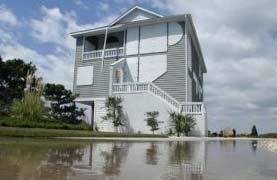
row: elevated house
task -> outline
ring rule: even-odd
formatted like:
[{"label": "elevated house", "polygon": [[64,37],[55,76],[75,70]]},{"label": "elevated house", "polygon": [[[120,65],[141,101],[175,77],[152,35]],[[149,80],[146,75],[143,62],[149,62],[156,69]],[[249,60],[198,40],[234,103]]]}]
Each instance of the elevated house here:
[{"label": "elevated house", "polygon": [[92,110],[91,119],[92,126],[100,131],[115,131],[110,121],[103,121],[102,117],[106,114],[105,101],[109,96],[121,96],[123,100],[122,104],[126,122],[125,131],[148,133],[151,130],[146,126],[145,117],[145,113],[151,111],[158,111],[159,115],[158,119],[160,123],[159,133],[167,133],[171,125],[169,121],[169,112],[175,111],[194,116],[196,120],[197,124],[191,135],[201,136],[205,136],[207,129],[207,123],[205,107],[203,101],[203,74],[207,72],[205,64],[192,19],[190,14],[177,15],[171,16],[164,16],[143,8],[135,6],[124,13],[107,26],[93,29],[89,29],[71,33],[76,40],[76,55],[74,73],[74,79],[73,92],[79,94],[77,102],[91,106]]}]

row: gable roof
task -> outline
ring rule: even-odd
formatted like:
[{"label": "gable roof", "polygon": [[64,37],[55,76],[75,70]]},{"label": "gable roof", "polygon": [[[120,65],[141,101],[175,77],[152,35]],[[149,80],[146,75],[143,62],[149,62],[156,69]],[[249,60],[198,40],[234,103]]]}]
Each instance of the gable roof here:
[{"label": "gable roof", "polygon": [[125,12],[117,18],[111,23],[110,22],[110,26],[112,26],[129,17],[137,11],[146,15],[153,18],[158,18],[163,17],[162,15],[149,10],[143,8],[139,6],[135,6],[131,8]]}]

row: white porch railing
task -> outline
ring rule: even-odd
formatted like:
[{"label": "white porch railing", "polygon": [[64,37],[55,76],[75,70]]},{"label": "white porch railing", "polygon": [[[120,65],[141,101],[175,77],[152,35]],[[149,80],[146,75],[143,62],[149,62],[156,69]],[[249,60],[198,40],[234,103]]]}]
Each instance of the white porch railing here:
[{"label": "white porch railing", "polygon": [[195,114],[204,113],[205,111],[205,107],[203,103],[199,102],[185,102],[187,103],[182,103],[180,104],[181,108],[180,106],[182,112],[189,114]]},{"label": "white porch railing", "polygon": [[[106,49],[104,53],[104,57],[114,57],[123,56],[124,54],[124,47],[122,47],[118,48]],[[93,59],[102,58],[102,55],[103,51],[101,50],[95,50],[97,51],[93,51],[85,52],[83,54],[83,60],[88,60]]]},{"label": "white porch railing", "polygon": [[131,93],[140,93],[147,92],[152,94],[166,102],[170,105],[177,111],[182,112],[186,114],[200,114],[205,113],[205,108],[203,103],[199,102],[193,102],[179,103],[178,101],[163,90],[158,87],[154,84],[150,82],[151,83],[131,83],[113,84],[112,87],[112,93],[116,94]]},{"label": "white porch railing", "polygon": [[148,88],[149,84],[147,83],[123,83],[121,84],[113,84],[112,88],[112,92],[115,93],[136,93],[147,92],[148,90]]}]

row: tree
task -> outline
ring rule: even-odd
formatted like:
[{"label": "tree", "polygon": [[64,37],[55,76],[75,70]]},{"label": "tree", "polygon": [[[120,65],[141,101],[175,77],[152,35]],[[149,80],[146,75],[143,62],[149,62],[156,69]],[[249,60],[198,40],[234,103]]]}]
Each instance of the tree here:
[{"label": "tree", "polygon": [[251,136],[257,137],[258,135],[258,133],[255,125],[253,125],[251,132]]},{"label": "tree", "polygon": [[236,137],[236,129],[232,129],[233,133],[233,137]]},{"label": "tree", "polygon": [[187,115],[183,115],[182,113],[171,112],[173,113],[170,113],[170,117],[171,123],[172,123],[174,127],[178,137],[179,137],[181,133],[183,133],[187,136],[189,133],[194,127],[196,125],[195,120],[192,116]]},{"label": "tree", "polygon": [[111,119],[113,124],[116,129],[120,126],[123,126],[123,117],[122,104],[121,106],[122,101],[121,97],[108,97],[105,103],[106,109],[107,109],[107,113],[103,118],[103,120],[109,120]]},{"label": "tree", "polygon": [[77,96],[72,93],[71,90],[67,90],[63,85],[59,84],[48,84],[50,83],[46,84],[44,89],[44,93],[43,93],[46,100],[50,101],[50,111],[49,115],[51,119],[59,120],[63,121],[67,123],[75,124],[80,123],[80,121],[79,117],[84,115],[84,110],[76,107],[75,99]]},{"label": "tree", "polygon": [[211,135],[211,137],[217,137],[218,135],[218,133],[217,132],[213,132]]},{"label": "tree", "polygon": [[9,112],[9,106],[14,100],[18,100],[22,99],[24,93],[24,89],[26,84],[26,78],[29,71],[29,74],[34,74],[36,71],[36,66],[31,63],[26,63],[22,60],[20,59],[16,59],[4,61],[0,57],[0,103],[1,107],[0,110],[0,114],[8,114]]},{"label": "tree", "polygon": [[146,114],[147,118],[144,120],[147,122],[147,126],[149,126],[150,127],[153,134],[155,133],[153,132],[159,129],[158,125],[159,126],[157,119],[158,115],[159,117],[159,113],[158,111],[154,111],[152,112],[147,112]]},{"label": "tree", "polygon": [[218,135],[219,137],[223,137],[223,130],[221,130]]}]

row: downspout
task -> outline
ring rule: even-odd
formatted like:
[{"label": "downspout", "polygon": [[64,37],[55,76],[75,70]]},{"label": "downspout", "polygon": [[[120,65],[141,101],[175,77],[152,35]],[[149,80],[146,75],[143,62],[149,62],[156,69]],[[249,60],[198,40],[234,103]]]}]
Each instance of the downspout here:
[{"label": "downspout", "polygon": [[103,71],[104,62],[105,52],[107,38],[109,25],[108,27],[106,27],[105,31],[105,35],[103,48],[102,53],[102,58],[101,71]]}]

